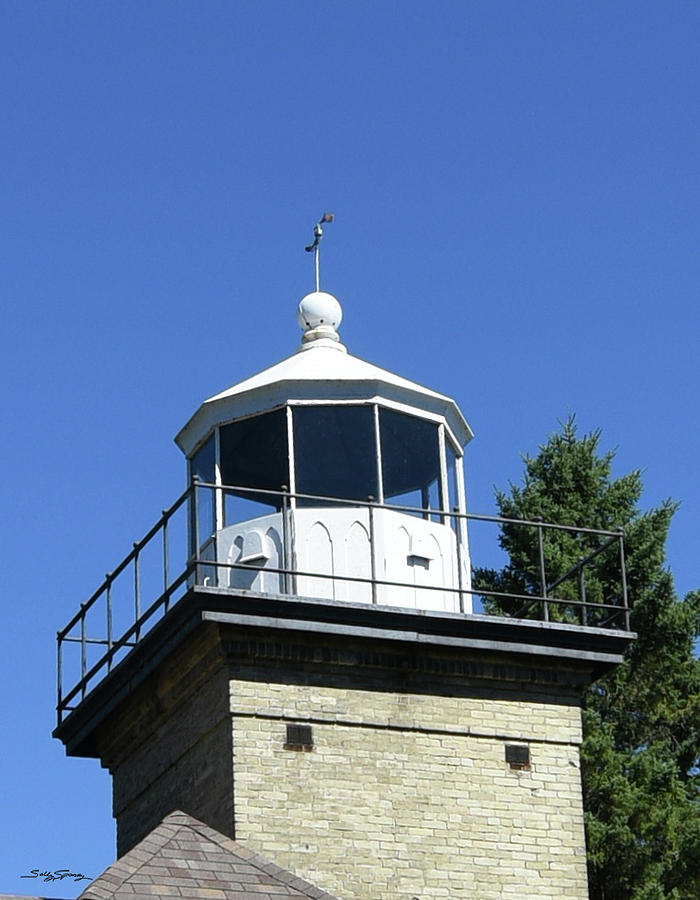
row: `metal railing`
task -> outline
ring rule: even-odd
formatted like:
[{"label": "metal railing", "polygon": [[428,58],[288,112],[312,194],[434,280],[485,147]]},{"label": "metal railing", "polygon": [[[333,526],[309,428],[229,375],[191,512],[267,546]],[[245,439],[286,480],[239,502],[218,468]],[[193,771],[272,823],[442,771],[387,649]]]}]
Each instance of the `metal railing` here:
[{"label": "metal railing", "polygon": [[[297,591],[304,579],[365,586],[373,603],[380,603],[383,589],[402,589],[453,596],[455,610],[465,611],[465,598],[476,598],[483,606],[483,614],[574,624],[580,626],[630,630],[623,532],[611,531],[439,509],[430,509],[317,495],[207,484],[195,480],[123,559],[57,635],[57,712],[59,724],[192,586],[210,585],[225,592],[233,571],[279,576],[279,594],[291,596],[318,596]],[[376,519],[379,511],[410,514],[454,530],[456,584],[419,584],[377,577]],[[310,507],[365,509],[368,523],[370,571],[367,576],[331,573],[300,568],[296,565],[295,520],[297,512]],[[247,497],[266,506],[260,513],[280,515],[281,543],[280,566],[219,560],[216,550],[216,526],[223,527],[227,499]],[[468,522],[472,539],[476,525],[490,524],[502,529],[523,529],[530,537],[529,573],[518,590],[497,590],[483,577],[472,582],[464,573],[467,549],[466,535]],[[202,510],[212,513],[211,525],[202,541]],[[566,556],[577,558],[560,573],[563,541]],[[68,672],[64,650],[75,648]],[[183,568],[172,564],[174,554],[187,561]],[[557,565],[547,559],[556,543]]]}]

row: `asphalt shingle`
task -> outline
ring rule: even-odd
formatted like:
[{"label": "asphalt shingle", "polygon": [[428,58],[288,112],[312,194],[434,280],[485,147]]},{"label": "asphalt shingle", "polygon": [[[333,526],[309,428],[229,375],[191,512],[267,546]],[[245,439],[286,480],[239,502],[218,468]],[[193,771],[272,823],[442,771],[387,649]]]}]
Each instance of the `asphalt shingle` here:
[{"label": "asphalt shingle", "polygon": [[80,895],[79,900],[153,900],[158,897],[185,900],[325,900],[338,899],[262,857],[185,813],[177,811],[167,816],[153,831],[90,884]]}]

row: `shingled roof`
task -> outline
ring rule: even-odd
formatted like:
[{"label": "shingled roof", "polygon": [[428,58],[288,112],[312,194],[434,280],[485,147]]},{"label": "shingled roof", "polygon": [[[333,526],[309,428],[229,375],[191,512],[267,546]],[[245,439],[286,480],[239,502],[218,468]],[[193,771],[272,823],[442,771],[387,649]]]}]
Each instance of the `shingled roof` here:
[{"label": "shingled roof", "polygon": [[186,900],[291,900],[339,900],[333,896],[283,869],[185,813],[177,811],[167,816],[149,835],[108,868],[80,894],[79,900],[153,900],[157,898],[182,898]]}]

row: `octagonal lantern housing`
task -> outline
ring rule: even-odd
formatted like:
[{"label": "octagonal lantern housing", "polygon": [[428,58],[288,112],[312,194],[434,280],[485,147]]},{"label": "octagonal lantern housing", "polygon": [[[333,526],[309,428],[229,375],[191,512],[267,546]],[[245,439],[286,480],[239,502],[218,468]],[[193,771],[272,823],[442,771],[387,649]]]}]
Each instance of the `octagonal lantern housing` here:
[{"label": "octagonal lantern housing", "polygon": [[350,355],[340,342],[322,335],[303,344],[293,356],[205,401],[175,439],[188,458],[189,478],[198,480],[196,516],[191,517],[191,547],[204,560],[218,564],[199,566],[202,583],[257,592],[450,611],[471,611],[469,551],[465,523],[449,513],[465,511],[462,453],[473,434],[455,403],[448,398]]}]

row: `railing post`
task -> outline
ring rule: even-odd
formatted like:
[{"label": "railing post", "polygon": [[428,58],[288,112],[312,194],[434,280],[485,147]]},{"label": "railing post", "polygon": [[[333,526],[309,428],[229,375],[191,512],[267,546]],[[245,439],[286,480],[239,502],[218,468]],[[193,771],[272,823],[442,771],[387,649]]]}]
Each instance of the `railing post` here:
[{"label": "railing post", "polygon": [[544,621],[549,621],[549,608],[547,600],[548,593],[547,590],[543,536],[542,517],[539,516],[535,518],[538,523],[538,540],[539,562],[541,588],[543,601],[543,615]]},{"label": "railing post", "polygon": [[289,531],[288,514],[289,502],[288,491],[289,489],[287,485],[281,485],[282,524],[283,566],[284,571],[282,581],[283,593],[289,594],[289,560],[290,556],[289,551]]},{"label": "railing post", "polygon": [[63,703],[62,696],[62,636],[60,630],[57,634],[57,714],[58,724],[60,725],[62,721],[62,707]]},{"label": "railing post", "polygon": [[110,575],[108,572],[105,577],[107,581],[106,606],[107,624],[107,635],[108,657],[107,668],[110,673],[112,666],[113,632],[112,611],[111,588],[112,584]]},{"label": "railing post", "polygon": [[581,624],[586,627],[587,624],[587,616],[586,593],[585,576],[583,562],[583,557],[579,557],[579,586],[580,598],[582,603],[581,610]]},{"label": "railing post", "polygon": [[[163,576],[164,592],[168,592],[169,582],[169,553],[168,530],[168,519],[166,515],[167,510],[162,510],[163,526]],[[166,593],[164,608],[168,612],[170,596]]]},{"label": "railing post", "polygon": [[622,582],[623,604],[624,608],[625,626],[626,631],[630,631],[630,612],[629,608],[625,558],[624,547],[624,530],[620,528],[619,544],[620,550],[621,578]]},{"label": "railing post", "polygon": [[373,495],[368,495],[368,516],[370,549],[370,572],[371,582],[372,604],[377,605],[376,565],[376,547],[373,504],[375,499]]},{"label": "railing post", "polygon": [[458,583],[458,589],[459,607],[460,613],[464,613],[463,579],[462,564],[462,520],[459,516],[459,507],[454,505],[453,510],[455,514],[455,531],[457,555]]},{"label": "railing post", "polygon": [[135,622],[136,626],[135,637],[137,643],[140,638],[140,629],[139,622],[141,613],[140,610],[140,584],[139,553],[140,549],[138,541],[133,543],[134,557],[134,602]]},{"label": "railing post", "polygon": [[86,627],[85,604],[81,602],[81,639],[81,696],[83,700],[86,695],[86,685],[84,680],[87,670],[87,657],[86,650],[87,646],[86,641]]},{"label": "railing post", "polygon": [[291,572],[289,576],[289,593],[295,596],[298,594],[298,584],[297,580],[298,560],[296,538],[297,540],[295,509],[296,511],[296,496],[290,488],[289,493],[288,516],[289,566]]},{"label": "railing post", "polygon": [[199,478],[197,474],[193,474],[192,479],[192,495],[193,499],[192,506],[192,529],[193,551],[194,577],[195,586],[199,584],[199,553],[200,549],[199,536],[198,501],[198,484]]}]

